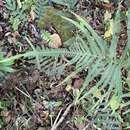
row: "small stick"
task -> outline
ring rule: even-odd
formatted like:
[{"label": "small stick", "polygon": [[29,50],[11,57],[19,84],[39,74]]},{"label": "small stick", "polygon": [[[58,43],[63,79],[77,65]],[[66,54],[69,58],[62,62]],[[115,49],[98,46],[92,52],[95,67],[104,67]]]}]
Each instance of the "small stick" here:
[{"label": "small stick", "polygon": [[[51,129],[52,130],[56,130],[57,128],[63,121],[69,112],[71,108],[74,104],[75,103],[71,103],[66,109],[65,111],[57,123],[54,123]],[[59,115],[59,114],[58,113],[58,115]],[[57,121],[57,118],[56,119]]]},{"label": "small stick", "polygon": [[17,90],[30,99],[31,99],[31,96],[27,94],[17,87],[15,87]]},{"label": "small stick", "polygon": [[60,116],[63,109],[61,109],[58,114],[53,124],[54,127],[57,123]]}]

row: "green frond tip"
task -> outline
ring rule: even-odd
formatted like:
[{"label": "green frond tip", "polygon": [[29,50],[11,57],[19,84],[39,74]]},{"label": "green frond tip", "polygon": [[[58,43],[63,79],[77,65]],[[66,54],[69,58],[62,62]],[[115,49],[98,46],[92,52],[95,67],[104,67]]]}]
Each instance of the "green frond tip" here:
[{"label": "green frond tip", "polygon": [[83,32],[83,35],[84,33],[87,39],[88,37],[87,38],[88,33],[88,31],[93,38],[94,36],[94,39],[96,43],[102,52],[103,55],[105,55],[106,49],[106,42],[99,36],[98,35],[95,31],[94,29],[93,31],[93,29],[85,19],[78,15],[72,12],[72,14],[76,17],[77,21],[71,19],[64,16],[61,16],[62,18],[68,21],[76,26],[79,30]]},{"label": "green frond tip", "polygon": [[6,60],[3,56],[3,54],[0,50],[0,71],[3,72],[14,72],[14,69],[10,66],[13,64],[13,60],[10,60],[6,61]]}]

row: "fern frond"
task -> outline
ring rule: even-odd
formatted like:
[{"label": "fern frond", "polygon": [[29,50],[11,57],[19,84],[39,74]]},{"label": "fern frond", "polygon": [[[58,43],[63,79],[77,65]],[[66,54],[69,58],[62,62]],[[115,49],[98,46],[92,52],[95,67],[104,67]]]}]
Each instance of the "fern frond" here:
[{"label": "fern frond", "polygon": [[92,120],[94,120],[94,124],[95,124],[102,129],[107,130],[120,130],[120,127],[121,123],[118,118],[120,117],[118,117],[119,115],[117,113],[113,115],[111,114],[111,110],[109,109],[104,110],[106,111],[101,111],[97,110],[99,111],[95,119]]},{"label": "fern frond", "polygon": [[[0,65],[0,72],[14,72],[14,70],[11,66],[13,63],[13,61],[11,60],[7,62],[1,62]],[[3,61],[4,59],[4,57],[1,51],[0,52],[0,61]]]},{"label": "fern frond", "polygon": [[[100,50],[101,51],[103,51],[99,54],[105,54],[106,52],[106,43],[102,38],[97,35],[97,34],[87,22],[88,21],[86,21],[82,18],[76,14],[73,13],[77,19],[78,21],[78,22],[63,16],[61,17],[75,25],[79,30],[83,32],[83,33],[86,37],[86,38],[90,40],[90,35],[92,39],[92,36],[94,38],[93,41],[94,39],[96,46],[97,44]],[[90,42],[92,41],[88,41]]]},{"label": "fern frond", "polygon": [[48,5],[48,0],[38,0],[35,5],[35,10],[34,10],[36,14],[39,19],[43,17],[49,6]]},{"label": "fern frond", "polygon": [[[16,56],[10,58],[4,59],[0,59],[0,65],[6,65],[9,61],[13,61],[18,58],[22,57],[27,58],[35,58],[40,66],[42,66],[44,71],[50,75],[51,75],[51,72],[55,74],[57,73],[60,74],[65,67],[70,65],[75,64],[75,70],[61,83],[65,82],[77,73],[83,70],[87,70],[85,79],[83,84],[81,88],[77,94],[74,98],[74,102],[76,105],[82,103],[85,99],[89,100],[90,97],[93,101],[90,107],[91,112],[86,113],[89,114],[97,110],[101,113],[95,117],[94,122],[98,123],[98,119],[102,120],[102,124],[104,129],[110,128],[111,130],[115,129],[119,130],[119,125],[122,121],[116,111],[120,109],[129,107],[130,102],[123,99],[129,96],[129,94],[123,94],[122,86],[122,82],[121,68],[125,66],[123,66],[124,59],[120,59],[116,58],[116,51],[118,39],[118,35],[120,28],[120,10],[118,10],[114,22],[115,27],[113,36],[110,47],[106,42],[100,37],[84,19],[79,16],[75,14],[74,15],[77,19],[77,21],[61,16],[66,20],[70,22],[76,26],[83,34],[76,35],[74,39],[73,37],[73,42],[66,48],[51,49],[43,46],[42,48],[35,48],[32,46],[33,51],[29,51],[24,54],[20,54]],[[67,63],[58,62],[60,57],[66,57],[69,59]],[[36,11],[40,17],[43,13],[40,5],[38,5]],[[97,76],[98,78],[96,83],[91,87],[90,84]],[[130,40],[129,38],[130,34],[128,34],[128,47]],[[128,29],[129,31],[130,22],[128,21]],[[100,105],[104,103],[105,105],[100,108]],[[130,20],[130,15],[128,15],[128,20]],[[98,90],[96,94],[95,95],[95,90]],[[123,113],[126,114],[130,111]],[[106,119],[107,122],[103,123]],[[130,14],[130,7],[129,12]],[[99,125],[100,128],[100,122]]]},{"label": "fern frond", "polygon": [[113,28],[114,26],[113,30],[112,41],[111,39],[110,53],[111,57],[114,58],[112,57],[116,58],[116,54],[117,44],[119,39],[120,27],[120,18],[121,20],[120,15],[120,10],[118,9],[116,13],[116,16],[114,21],[113,22]]},{"label": "fern frond", "polygon": [[6,4],[7,5],[5,5],[8,10],[15,11],[17,7],[16,5],[16,1],[14,0],[5,0]]}]

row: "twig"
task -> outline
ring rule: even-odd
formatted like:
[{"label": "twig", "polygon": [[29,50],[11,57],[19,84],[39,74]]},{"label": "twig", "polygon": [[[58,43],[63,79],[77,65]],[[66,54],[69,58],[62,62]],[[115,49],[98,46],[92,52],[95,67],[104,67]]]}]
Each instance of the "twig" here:
[{"label": "twig", "polygon": [[27,94],[17,87],[15,87],[17,90],[30,99],[31,99],[31,96]]},{"label": "twig", "polygon": [[101,130],[102,129],[98,127],[94,124],[93,123],[93,127],[97,129],[97,130]]},{"label": "twig", "polygon": [[87,130],[87,129],[89,126],[89,124],[87,124],[83,129],[83,130]]},{"label": "twig", "polygon": [[63,109],[61,109],[58,114],[53,124],[54,127],[58,121],[59,118]]},{"label": "twig", "polygon": [[[51,130],[56,130],[57,128],[63,121],[69,112],[71,108],[74,104],[75,103],[71,103],[66,109],[62,116],[61,117],[58,122],[56,121],[55,122],[52,127]],[[59,118],[59,113],[58,116]],[[57,120],[58,118],[55,119]],[[56,124],[56,122],[57,122],[57,123]]]}]

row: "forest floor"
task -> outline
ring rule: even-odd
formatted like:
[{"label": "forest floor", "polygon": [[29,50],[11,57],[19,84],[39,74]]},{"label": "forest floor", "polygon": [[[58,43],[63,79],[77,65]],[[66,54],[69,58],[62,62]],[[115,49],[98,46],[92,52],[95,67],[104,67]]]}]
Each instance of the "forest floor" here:
[{"label": "forest floor", "polygon": [[[6,73],[0,77],[0,130],[54,130],[53,127],[57,127],[56,130],[106,130],[108,129],[100,128],[92,123],[91,117],[85,117],[85,112],[81,106],[75,106],[72,104],[74,96],[74,90],[80,89],[82,85],[86,75],[86,71],[82,71],[71,79],[67,84],[59,85],[74,69],[75,64],[68,66],[60,76],[53,76],[49,77],[46,73],[38,69],[30,59],[25,59],[21,58],[21,59],[15,61],[13,65],[14,72],[10,73]],[[24,36],[28,36],[29,42],[30,40],[33,46],[41,46],[48,43],[44,43],[43,39],[41,39],[41,30],[38,25],[38,21],[33,11],[29,10],[26,22],[19,20],[11,18],[13,15],[10,10],[6,6],[6,1],[0,0],[0,48],[6,58],[19,54],[25,53],[26,51],[30,49],[30,45]],[[85,18],[96,32],[102,37],[108,38],[111,35],[109,30],[106,34],[107,29],[106,24],[104,19],[112,19],[118,6],[116,2],[96,2],[92,0],[78,0],[74,7],[70,10]],[[46,45],[50,48],[60,48],[64,47],[64,43],[61,34],[55,33],[59,30],[53,31],[56,29],[55,25],[50,24],[44,29],[53,35],[53,45]],[[127,41],[127,35],[126,22],[122,21],[121,24],[121,31],[120,38],[117,50],[119,58],[121,56]],[[56,8],[62,11],[67,8],[65,5],[61,5],[50,1],[49,6]],[[121,10],[127,13],[127,6],[124,0],[121,4]],[[16,4],[20,7],[25,0],[16,0]],[[122,69],[122,75],[126,77],[127,75],[127,71]],[[91,87],[95,84],[96,80],[91,83]],[[120,130],[124,129],[123,128],[121,123]],[[105,15],[107,10],[108,12],[107,16]],[[67,60],[66,58],[61,60]]]}]

